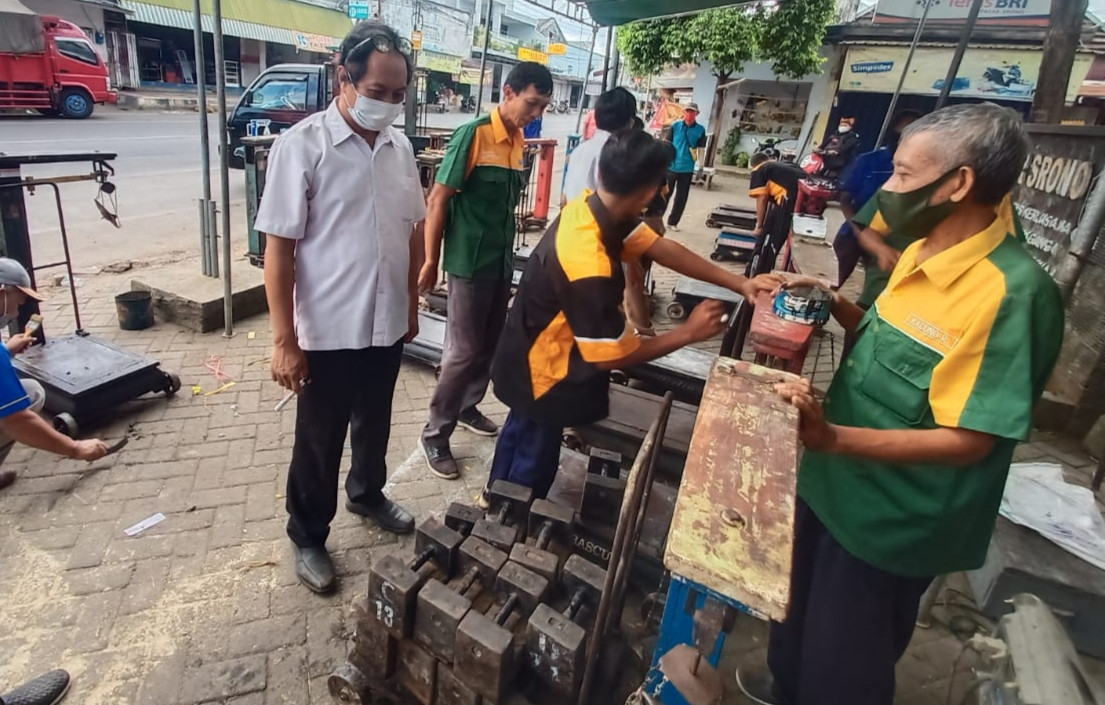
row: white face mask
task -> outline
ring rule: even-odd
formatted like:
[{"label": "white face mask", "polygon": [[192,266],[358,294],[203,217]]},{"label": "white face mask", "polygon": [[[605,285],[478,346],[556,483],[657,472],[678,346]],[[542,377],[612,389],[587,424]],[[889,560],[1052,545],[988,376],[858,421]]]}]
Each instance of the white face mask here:
[{"label": "white face mask", "polygon": [[849,125],[841,125],[838,127],[838,131],[840,134],[844,134],[851,131],[852,127]]},{"label": "white face mask", "polygon": [[404,103],[393,104],[365,97],[358,93],[355,103],[350,107],[346,101],[350,114],[356,123],[365,130],[372,132],[380,132],[389,126],[403,113]]}]

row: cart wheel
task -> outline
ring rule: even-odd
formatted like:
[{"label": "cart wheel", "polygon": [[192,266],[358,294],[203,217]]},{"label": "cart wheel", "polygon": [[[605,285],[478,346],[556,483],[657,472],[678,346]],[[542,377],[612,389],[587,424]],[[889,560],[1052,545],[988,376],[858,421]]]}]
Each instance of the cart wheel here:
[{"label": "cart wheel", "polygon": [[78,424],[76,420],[72,415],[63,412],[55,416],[53,422],[55,429],[60,432],[71,438],[77,438],[79,430]]},{"label": "cart wheel", "polygon": [[676,320],[682,319],[686,314],[684,306],[678,302],[672,302],[667,307],[666,311],[669,317]]},{"label": "cart wheel", "polygon": [[712,228],[719,228],[720,226],[715,220],[711,218],[707,218],[705,223],[707,227]]},{"label": "cart wheel", "polygon": [[358,669],[350,664],[346,663],[338,668],[328,679],[328,690],[334,702],[344,705],[367,705],[373,701],[366,679]]},{"label": "cart wheel", "polygon": [[722,254],[718,251],[712,251],[709,256],[711,260],[716,261],[722,261],[724,258]]},{"label": "cart wheel", "polygon": [[610,381],[615,384],[622,386],[628,386],[629,379],[623,370],[613,370],[610,375]]},{"label": "cart wheel", "polygon": [[179,377],[176,373],[169,371],[164,371],[165,381],[165,386],[163,390],[167,396],[173,396],[181,389],[181,381]]},{"label": "cart wheel", "polygon": [[584,446],[582,441],[576,434],[569,432],[562,435],[562,445],[567,448],[574,451],[582,452]]},{"label": "cart wheel", "polygon": [[658,634],[665,604],[666,595],[662,593],[649,593],[641,603],[640,610],[642,623],[649,634]]}]

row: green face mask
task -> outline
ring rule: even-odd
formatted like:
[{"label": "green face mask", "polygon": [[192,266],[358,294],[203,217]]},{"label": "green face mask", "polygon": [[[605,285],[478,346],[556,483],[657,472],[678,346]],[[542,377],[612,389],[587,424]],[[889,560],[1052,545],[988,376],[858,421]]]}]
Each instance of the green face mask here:
[{"label": "green face mask", "polygon": [[880,188],[876,196],[880,214],[892,231],[918,237],[926,237],[934,227],[942,222],[958,209],[959,204],[950,200],[937,204],[929,204],[933,194],[952,176],[960,169],[958,165],[929,184],[907,192],[890,192]]}]

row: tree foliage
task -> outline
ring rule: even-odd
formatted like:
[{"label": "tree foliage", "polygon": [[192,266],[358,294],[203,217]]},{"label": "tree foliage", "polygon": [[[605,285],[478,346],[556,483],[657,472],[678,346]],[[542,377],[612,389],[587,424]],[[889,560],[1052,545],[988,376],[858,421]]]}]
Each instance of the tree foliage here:
[{"label": "tree foliage", "polygon": [[618,29],[618,47],[632,72],[638,75],[653,75],[671,66],[708,61],[720,79],[743,70],[745,63],[753,61],[771,61],[775,72],[782,77],[798,78],[818,71],[823,60],[818,55],[828,22],[832,20],[835,0],[787,0],[774,10],[760,5],[716,9],[690,16],[653,20],[626,25]]}]

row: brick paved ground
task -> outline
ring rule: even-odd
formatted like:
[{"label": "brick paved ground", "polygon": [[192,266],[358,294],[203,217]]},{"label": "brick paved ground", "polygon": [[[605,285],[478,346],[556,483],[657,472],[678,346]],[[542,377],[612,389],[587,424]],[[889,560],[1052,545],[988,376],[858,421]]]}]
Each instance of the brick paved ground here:
[{"label": "brick paved ground", "polygon": [[[117,456],[89,465],[18,447],[6,465],[20,471],[17,483],[0,494],[0,636],[0,689],[60,665],[76,677],[69,701],[83,705],[187,705],[212,702],[239,705],[328,703],[324,679],[343,657],[350,628],[345,616],[375,555],[398,547],[395,540],[340,509],[329,544],[343,580],[339,594],[328,598],[311,594],[296,583],[284,534],[283,484],[292,441],[294,410],[271,411],[282,392],[268,380],[269,329],[264,316],[240,323],[235,338],[194,334],[163,323],[143,332],[118,331],[111,296],[127,289],[131,275],[85,275],[79,292],[88,330],[157,359],[180,374],[185,387],[174,399],[154,398],[127,404],[102,426],[86,431],[113,440],[129,434],[131,444]],[[389,450],[390,494],[421,516],[443,510],[449,501],[470,499],[485,478],[493,443],[458,431],[454,447],[466,469],[464,481],[450,483],[427,477],[416,445],[434,377],[428,369],[405,362],[395,396],[394,426]],[[921,631],[900,667],[900,704],[942,703],[960,641],[944,628]],[[713,236],[701,224],[709,202],[743,200],[733,195],[695,190],[680,240],[705,253]],[[1073,443],[1046,437],[1022,450],[1025,457],[1053,457],[1083,478],[1090,462]],[[762,659],[763,625],[747,621],[732,639],[734,659]],[[65,289],[49,288],[47,331],[69,329]],[[807,269],[831,270],[831,252],[820,245],[803,249]],[[122,530],[157,512],[165,513],[166,521],[132,539]],[[823,385],[833,365],[827,348],[811,358]],[[223,386],[211,368],[216,366],[235,383],[217,394],[205,395]],[[661,273],[657,290],[662,298],[669,293],[673,277]],[[490,401],[484,410],[500,421],[506,410]],[[970,679],[960,666],[958,691]]]}]

